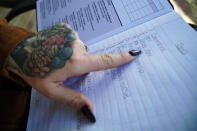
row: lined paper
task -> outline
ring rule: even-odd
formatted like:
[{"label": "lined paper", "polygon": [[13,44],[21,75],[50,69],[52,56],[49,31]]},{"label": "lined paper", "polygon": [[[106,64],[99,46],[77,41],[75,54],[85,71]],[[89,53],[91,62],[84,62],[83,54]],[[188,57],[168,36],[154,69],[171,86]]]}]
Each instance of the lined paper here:
[{"label": "lined paper", "polygon": [[94,114],[96,115],[97,122],[93,124],[85,121],[83,116],[75,110],[45,97],[33,89],[32,91],[31,102],[27,131],[52,131],[56,130],[61,131],[65,130],[74,131],[101,131],[105,130],[110,131],[147,131],[151,130],[162,131],[193,131],[197,130],[197,59],[197,43],[196,45],[197,37],[196,38],[197,33],[190,28],[174,11],[170,13],[147,23],[108,38],[89,46],[89,54],[108,53],[116,53],[133,49],[140,49],[143,53],[133,62],[118,68],[111,69],[106,71],[92,72],[86,75],[76,78],[75,82],[67,81],[64,83],[72,88],[82,92],[89,97],[94,104],[95,110]]}]

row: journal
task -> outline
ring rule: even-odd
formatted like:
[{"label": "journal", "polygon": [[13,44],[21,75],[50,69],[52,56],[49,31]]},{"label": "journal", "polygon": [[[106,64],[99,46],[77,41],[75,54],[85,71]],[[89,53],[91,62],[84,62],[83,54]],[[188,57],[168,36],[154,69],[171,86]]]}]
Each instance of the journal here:
[{"label": "journal", "polygon": [[78,32],[80,37],[89,48],[88,54],[115,53],[135,49],[142,50],[142,54],[134,61],[121,67],[97,72],[92,72],[83,76],[71,78],[64,83],[66,85],[87,95],[93,103],[95,109],[96,123],[88,123],[80,113],[63,104],[59,103],[44,96],[32,88],[31,102],[27,128],[27,131],[123,131],[193,131],[197,130],[197,50],[197,34],[172,8],[167,0],[37,0],[37,9],[38,29],[41,30],[60,22],[65,22],[69,24]]}]

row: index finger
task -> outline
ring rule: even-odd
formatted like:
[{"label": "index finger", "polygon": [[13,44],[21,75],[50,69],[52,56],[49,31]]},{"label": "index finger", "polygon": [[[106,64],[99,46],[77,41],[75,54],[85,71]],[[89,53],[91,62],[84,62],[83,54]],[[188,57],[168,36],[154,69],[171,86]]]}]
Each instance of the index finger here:
[{"label": "index finger", "polygon": [[92,55],[84,56],[80,57],[77,61],[76,66],[80,66],[75,68],[75,73],[73,74],[78,75],[85,74],[85,73],[97,71],[104,70],[121,66],[122,65],[127,64],[137,58],[135,57],[141,53],[141,51],[137,50],[131,50],[133,51],[118,53],[120,54],[106,54]]}]

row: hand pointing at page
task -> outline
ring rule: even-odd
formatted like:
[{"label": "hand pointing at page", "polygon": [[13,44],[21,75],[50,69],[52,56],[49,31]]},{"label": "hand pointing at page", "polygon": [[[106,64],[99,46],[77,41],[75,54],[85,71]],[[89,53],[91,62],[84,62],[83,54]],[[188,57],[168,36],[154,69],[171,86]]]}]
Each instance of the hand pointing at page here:
[{"label": "hand pointing at page", "polygon": [[72,89],[66,87],[63,82],[67,79],[74,76],[78,76],[86,73],[91,72],[117,67],[130,62],[136,58],[142,51],[133,50],[128,52],[124,52],[119,54],[114,54],[88,55],[87,48],[74,31],[64,23],[59,24],[51,28],[44,30],[33,35],[21,42],[12,52],[8,60],[7,67],[8,70],[13,72],[18,75],[23,79],[31,86],[44,95],[48,97],[78,109],[82,111],[82,112],[90,121],[95,122],[95,118],[93,114],[93,105],[86,95]]}]

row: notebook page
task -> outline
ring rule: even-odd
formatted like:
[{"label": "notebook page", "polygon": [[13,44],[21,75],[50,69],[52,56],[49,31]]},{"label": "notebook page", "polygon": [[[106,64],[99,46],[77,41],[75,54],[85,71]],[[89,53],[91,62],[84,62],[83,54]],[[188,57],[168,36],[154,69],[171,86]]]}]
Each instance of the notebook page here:
[{"label": "notebook page", "polygon": [[191,29],[176,13],[173,12],[156,19],[150,22],[126,31],[89,46],[90,54],[101,53],[116,53],[133,49],[141,49],[143,53],[133,62],[123,66],[122,67],[104,71],[93,72],[80,78],[72,84],[65,82],[65,84],[70,84],[70,87],[80,91],[87,95],[94,104],[97,122],[93,124],[86,121],[84,119],[78,112],[64,105],[49,99],[43,96],[34,90],[32,90],[31,103],[27,131],[46,131],[52,131],[56,130],[61,131],[65,130],[78,131],[101,131],[105,130],[110,131],[145,131],[149,130],[164,131],[168,130],[173,131],[184,131],[188,130],[193,131],[197,129],[196,123],[197,119],[197,53],[192,48],[197,49],[196,40],[197,42],[196,32]]},{"label": "notebook page", "polygon": [[114,0],[113,2],[116,8],[117,12],[119,15],[120,19],[124,25],[126,25],[128,24],[133,26],[138,25],[142,23],[144,23],[148,21],[149,20],[154,19],[154,18],[162,15],[166,13],[167,12],[172,11],[172,8],[169,3],[168,0]]},{"label": "notebook page", "polygon": [[[103,34],[107,33],[120,28],[126,25],[134,26],[145,22],[154,18],[162,15],[171,11],[172,9],[170,5],[167,0],[37,0],[37,17],[38,29],[39,31],[46,28],[61,22],[65,22],[72,26],[72,28],[78,32],[84,42],[88,42],[88,41],[96,38],[99,36],[103,36]],[[128,3],[126,8],[124,7],[126,3]],[[134,13],[137,16],[133,16]],[[132,3],[136,3],[133,5]]]}]

